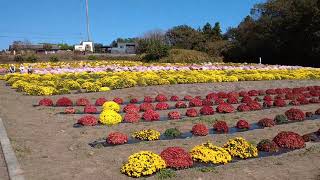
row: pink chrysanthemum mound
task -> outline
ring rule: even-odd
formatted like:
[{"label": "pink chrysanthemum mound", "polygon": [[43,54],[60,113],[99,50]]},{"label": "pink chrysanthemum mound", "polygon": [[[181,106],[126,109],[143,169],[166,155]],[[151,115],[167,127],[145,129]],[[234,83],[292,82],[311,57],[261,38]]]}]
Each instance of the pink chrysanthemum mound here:
[{"label": "pink chrysanthemum mound", "polygon": [[90,101],[88,99],[84,98],[79,98],[78,100],[77,98],[76,105],[79,106],[85,106],[90,105]]},{"label": "pink chrysanthemum mound", "polygon": [[214,113],[214,109],[210,106],[204,106],[200,109],[200,113],[203,115],[213,115]]},{"label": "pink chrysanthemum mound", "polygon": [[149,96],[145,96],[144,98],[144,102],[147,103],[152,103],[153,102],[153,98]]},{"label": "pink chrysanthemum mound", "polygon": [[179,101],[179,97],[177,96],[171,96],[170,101]]},{"label": "pink chrysanthemum mound", "polygon": [[195,98],[189,101],[189,107],[199,107],[203,105],[202,102],[203,101],[197,98]]},{"label": "pink chrysanthemum mound", "polygon": [[168,113],[168,118],[171,120],[176,120],[181,118],[181,117],[180,113],[176,111],[173,111]]},{"label": "pink chrysanthemum mound", "polygon": [[142,116],[145,121],[159,121],[160,119],[160,115],[155,111],[150,109],[146,111],[143,115],[144,116]]},{"label": "pink chrysanthemum mound", "polygon": [[88,105],[84,107],[84,113],[89,114],[93,114],[97,113],[97,108],[95,106],[91,105]]},{"label": "pink chrysanthemum mound", "polygon": [[197,117],[198,115],[198,111],[196,109],[192,108],[190,110],[189,108],[186,112],[186,116],[191,117]]},{"label": "pink chrysanthemum mound", "polygon": [[61,97],[63,98],[58,99],[56,103],[56,106],[62,106],[63,107],[72,106],[73,104],[72,100],[70,100],[70,99],[66,97]]},{"label": "pink chrysanthemum mound", "polygon": [[193,126],[192,129],[192,134],[196,136],[205,136],[209,134],[209,129],[205,126],[207,125],[201,124],[197,124]]},{"label": "pink chrysanthemum mound", "polygon": [[187,108],[187,107],[186,103],[182,101],[178,101],[175,105],[176,108]]},{"label": "pink chrysanthemum mound", "polygon": [[164,102],[158,102],[160,103],[156,104],[156,110],[165,110],[169,109],[169,104]]},{"label": "pink chrysanthemum mound", "polygon": [[166,96],[162,94],[158,94],[155,99],[156,99],[156,101],[160,102],[164,102],[168,100]]},{"label": "pink chrysanthemum mound", "polygon": [[129,112],[125,114],[124,118],[124,122],[131,123],[135,123],[140,122],[138,121],[142,118],[141,117],[138,112],[131,111],[133,112]]},{"label": "pink chrysanthemum mound", "polygon": [[97,106],[102,106],[106,101],[107,103],[107,99],[102,97],[100,98],[98,98],[95,102],[96,107]]},{"label": "pink chrysanthemum mound", "polygon": [[139,108],[140,108],[141,111],[154,110],[154,106],[150,103],[142,103]]},{"label": "pink chrysanthemum mound", "polygon": [[223,103],[224,104],[220,104],[216,109],[217,112],[222,113],[229,113],[234,112],[235,109],[234,108],[231,104]]},{"label": "pink chrysanthemum mound", "polygon": [[236,128],[243,130],[247,130],[250,129],[250,126],[248,122],[244,120],[239,120],[236,125]]},{"label": "pink chrysanthemum mound", "polygon": [[122,98],[117,97],[113,99],[113,101],[120,105],[124,103],[122,102],[124,102]]},{"label": "pink chrysanthemum mound", "polygon": [[119,145],[124,144],[128,142],[128,136],[122,133],[116,132],[112,132],[114,133],[110,133],[107,138],[107,143],[110,144],[115,145]]},{"label": "pink chrysanthemum mound", "polygon": [[127,113],[130,112],[139,112],[140,110],[140,109],[137,105],[133,104],[129,104],[125,106],[123,110],[123,111]]}]

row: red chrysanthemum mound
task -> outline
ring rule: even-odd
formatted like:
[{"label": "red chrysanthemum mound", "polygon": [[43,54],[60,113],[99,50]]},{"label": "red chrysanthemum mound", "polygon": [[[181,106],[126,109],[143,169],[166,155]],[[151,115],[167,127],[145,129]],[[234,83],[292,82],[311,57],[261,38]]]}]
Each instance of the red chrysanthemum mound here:
[{"label": "red chrysanthemum mound", "polygon": [[176,120],[181,118],[181,116],[179,112],[175,111],[171,112],[168,113],[168,118],[171,120]]},{"label": "red chrysanthemum mound", "polygon": [[219,98],[215,100],[215,104],[219,105],[222,104],[226,103],[224,100],[224,99]]},{"label": "red chrysanthemum mound", "polygon": [[164,102],[168,100],[166,96],[162,94],[158,94],[155,99],[156,99],[156,101],[160,102]]},{"label": "red chrysanthemum mound", "polygon": [[84,116],[78,120],[78,124],[80,124],[84,126],[94,126],[98,124],[98,119],[95,117],[91,115],[87,115],[85,116]]},{"label": "red chrysanthemum mound", "polygon": [[122,98],[117,97],[112,100],[118,104],[123,104],[123,102],[124,102]]},{"label": "red chrysanthemum mound", "polygon": [[133,98],[130,100],[131,101],[129,102],[133,104],[138,103],[139,100],[137,98]]},{"label": "red chrysanthemum mound", "polygon": [[175,105],[176,108],[187,108],[187,107],[186,103],[182,101],[178,101]]},{"label": "red chrysanthemum mound", "polygon": [[267,152],[275,152],[279,151],[279,146],[273,141],[267,139],[263,139],[265,140],[260,141],[257,146],[258,151]]},{"label": "red chrysanthemum mound", "polygon": [[213,101],[212,101],[209,99],[205,99],[203,100],[202,101],[202,105],[205,106],[213,106],[214,105]]},{"label": "red chrysanthemum mound", "polygon": [[189,101],[193,99],[193,97],[189,95],[185,95],[187,96],[184,96],[184,100],[187,101]]},{"label": "red chrysanthemum mound", "polygon": [[107,137],[107,140],[106,140],[108,144],[115,145],[119,145],[124,144],[128,142],[128,136],[122,133],[116,132],[112,132],[114,133],[110,133]]},{"label": "red chrysanthemum mound", "polygon": [[250,128],[250,126],[248,122],[244,120],[239,120],[236,125],[236,128],[243,130],[251,129]]},{"label": "red chrysanthemum mound", "polygon": [[145,96],[144,98],[144,102],[147,103],[152,103],[153,102],[153,98],[149,96]]},{"label": "red chrysanthemum mound", "polygon": [[266,92],[266,94],[273,95],[277,94],[275,90],[276,89],[267,89]]},{"label": "red chrysanthemum mound", "polygon": [[210,99],[217,100],[218,99],[218,95],[215,93],[211,93],[207,95],[206,98],[206,99]]},{"label": "red chrysanthemum mound", "polygon": [[264,101],[263,103],[263,107],[268,108],[272,107],[273,103],[272,101]]},{"label": "red chrysanthemum mound", "polygon": [[246,104],[250,107],[250,109],[254,111],[257,110],[261,110],[262,108],[261,104],[259,102],[253,101]]},{"label": "red chrysanthemum mound", "polygon": [[299,101],[300,104],[303,105],[309,104],[309,100],[307,98],[303,97],[304,98],[300,98],[296,100]]},{"label": "red chrysanthemum mound", "polygon": [[65,114],[75,114],[76,112],[76,110],[72,107],[68,107],[64,110]]},{"label": "red chrysanthemum mound", "polygon": [[239,94],[240,98],[241,97],[249,96],[248,92],[244,91],[240,91]]},{"label": "red chrysanthemum mound", "polygon": [[285,96],[286,99],[291,100],[296,100],[300,98],[304,97],[303,94],[297,93],[286,93]]},{"label": "red chrysanthemum mound", "polygon": [[53,101],[51,99],[47,98],[44,98],[40,100],[38,104],[40,105],[38,106],[53,106]]},{"label": "red chrysanthemum mound", "polygon": [[266,94],[265,90],[258,90],[259,95],[261,96],[266,95]]},{"label": "red chrysanthemum mound", "polygon": [[316,103],[320,103],[320,99],[316,98],[311,98],[309,101],[309,103],[315,104]]},{"label": "red chrysanthemum mound", "polygon": [[125,114],[124,118],[124,122],[131,123],[135,123],[139,122],[139,121],[141,118],[138,112],[129,112]]},{"label": "red chrysanthemum mound", "polygon": [[150,103],[142,103],[139,108],[140,108],[141,111],[154,110],[154,106]]},{"label": "red chrysanthemum mound", "polygon": [[251,96],[258,96],[259,94],[260,93],[256,90],[250,90],[249,92],[248,90],[248,95]]},{"label": "red chrysanthemum mound", "polygon": [[79,106],[85,106],[90,105],[90,101],[88,99],[84,98],[79,98],[78,100],[77,98],[76,105]]},{"label": "red chrysanthemum mound", "polygon": [[263,100],[266,101],[273,101],[273,100],[272,96],[268,95],[264,96]]},{"label": "red chrysanthemum mound", "polygon": [[225,92],[218,92],[217,95],[219,98],[228,98],[228,94]]},{"label": "red chrysanthemum mound", "polygon": [[197,98],[193,98],[193,99],[189,101],[189,107],[199,107],[203,105],[202,102],[203,101]]},{"label": "red chrysanthemum mound", "polygon": [[200,113],[203,115],[213,115],[214,113],[214,109],[210,106],[204,106],[200,109]]},{"label": "red chrysanthemum mound", "polygon": [[165,110],[169,109],[169,104],[164,102],[159,102],[161,103],[156,104],[156,110]]},{"label": "red chrysanthemum mound", "polygon": [[278,95],[274,97],[274,100],[279,99],[285,100],[285,99],[284,95]]},{"label": "red chrysanthemum mound", "polygon": [[229,132],[229,128],[226,122],[224,121],[216,121],[213,126],[213,128],[216,132],[221,133],[227,133]]},{"label": "red chrysanthemum mound", "polygon": [[249,106],[245,104],[242,104],[238,106],[237,109],[238,111],[242,112],[246,112],[251,110]]},{"label": "red chrysanthemum mound", "polygon": [[91,105],[88,105],[84,107],[84,113],[89,114],[93,114],[97,113],[97,108],[95,106]]},{"label": "red chrysanthemum mound", "polygon": [[160,119],[160,115],[155,111],[150,109],[146,111],[143,115],[144,116],[142,116],[145,121],[159,121]]},{"label": "red chrysanthemum mound", "polygon": [[192,108],[190,110],[189,108],[186,112],[186,116],[191,117],[197,117],[198,115],[198,111],[196,109]]},{"label": "red chrysanthemum mound", "polygon": [[273,105],[277,107],[285,107],[287,105],[285,100],[281,99],[275,99]]},{"label": "red chrysanthemum mound", "polygon": [[107,99],[102,97],[100,98],[98,98],[95,102],[96,107],[97,106],[102,106],[106,101],[107,103]]},{"label": "red chrysanthemum mound", "polygon": [[207,125],[201,124],[197,124],[193,126],[192,129],[192,134],[196,136],[205,136],[209,134],[209,129],[205,126]]},{"label": "red chrysanthemum mound", "polygon": [[315,115],[320,115],[320,108],[315,111]]},{"label": "red chrysanthemum mound", "polygon": [[276,123],[275,122],[273,119],[265,118],[263,120],[262,118],[259,122],[258,120],[258,125],[260,125],[262,127],[271,127],[275,126]]},{"label": "red chrysanthemum mound", "polygon": [[241,100],[242,103],[248,103],[253,101],[251,97],[249,96],[244,96]]},{"label": "red chrysanthemum mound", "polygon": [[285,112],[285,114],[289,120],[302,121],[305,119],[305,115],[303,111],[299,109],[291,108],[291,109]]},{"label": "red chrysanthemum mound", "polygon": [[293,149],[297,149],[304,148],[305,146],[305,142],[303,138],[298,134],[293,132],[288,132],[282,131],[284,132],[280,132],[273,140],[278,146],[282,148]]},{"label": "red chrysanthemum mound", "polygon": [[227,103],[232,104],[238,104],[239,102],[237,97],[231,96],[227,99]]},{"label": "red chrysanthemum mound", "polygon": [[171,96],[170,101],[179,101],[179,97],[177,96]]},{"label": "red chrysanthemum mound", "polygon": [[123,110],[123,111],[127,113],[130,112],[139,112],[140,110],[140,109],[137,105],[133,104],[129,104],[125,106]]},{"label": "red chrysanthemum mound", "polygon": [[72,100],[70,100],[70,99],[66,97],[61,97],[63,98],[58,99],[56,103],[56,106],[61,106],[65,107],[68,106],[72,106],[73,104]]},{"label": "red chrysanthemum mound", "polygon": [[188,152],[183,149],[179,147],[169,147],[161,152],[160,155],[164,161],[165,161],[167,166],[171,168],[178,169],[188,168],[192,166],[193,165],[193,161],[191,156]]},{"label": "red chrysanthemum mound", "polygon": [[235,109],[234,108],[231,104],[223,103],[224,104],[220,104],[216,109],[217,112],[222,113],[229,113],[234,112]]},{"label": "red chrysanthemum mound", "polygon": [[237,92],[229,92],[228,94],[228,98],[233,97],[237,99],[239,98],[239,93]]},{"label": "red chrysanthemum mound", "polygon": [[308,119],[309,118],[313,116],[313,112],[306,112],[305,115]]}]

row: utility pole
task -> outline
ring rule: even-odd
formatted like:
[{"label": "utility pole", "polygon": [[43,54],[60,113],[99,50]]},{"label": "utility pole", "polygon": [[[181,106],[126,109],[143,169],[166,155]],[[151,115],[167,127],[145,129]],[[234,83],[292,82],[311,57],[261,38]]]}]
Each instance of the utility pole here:
[{"label": "utility pole", "polygon": [[86,0],[86,19],[87,33],[87,37],[88,39],[86,40],[90,41],[91,37],[90,39],[90,35],[89,20],[89,13],[88,4],[88,0]]}]

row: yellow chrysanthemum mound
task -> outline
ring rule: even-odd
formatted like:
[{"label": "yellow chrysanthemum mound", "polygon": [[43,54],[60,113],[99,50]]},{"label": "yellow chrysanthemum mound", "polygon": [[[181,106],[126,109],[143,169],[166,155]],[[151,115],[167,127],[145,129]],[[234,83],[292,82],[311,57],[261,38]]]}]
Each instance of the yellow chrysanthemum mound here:
[{"label": "yellow chrysanthemum mound", "polygon": [[105,102],[103,105],[103,111],[106,110],[112,110],[118,112],[120,112],[121,107],[120,106],[120,105],[113,101],[107,101],[109,102]]},{"label": "yellow chrysanthemum mound", "polygon": [[101,123],[105,125],[110,126],[118,124],[122,122],[122,116],[120,114],[113,110],[104,110],[100,115],[99,119]]},{"label": "yellow chrysanthemum mound", "polygon": [[231,156],[226,149],[216,146],[209,142],[208,142],[201,145],[195,146],[190,152],[191,155],[194,161],[197,161],[205,163],[222,164],[226,164],[232,160],[232,158]]},{"label": "yellow chrysanthemum mound", "polygon": [[229,139],[229,140],[224,146],[225,149],[229,152],[231,156],[236,157],[240,157],[238,158],[244,159],[258,156],[258,151],[256,147],[247,141],[243,138],[239,137],[237,137],[233,139]]},{"label": "yellow chrysanthemum mound", "polygon": [[131,177],[138,177],[150,175],[162,169],[166,168],[166,164],[164,160],[158,155],[152,152],[146,151],[141,151],[139,152],[134,154],[130,156],[129,155],[128,161],[127,163],[123,165],[121,169],[121,173],[123,173]]},{"label": "yellow chrysanthemum mound", "polygon": [[149,141],[159,140],[160,136],[160,132],[157,131],[152,129],[147,129],[149,130],[144,130],[138,131],[133,133],[133,137],[140,140]]}]

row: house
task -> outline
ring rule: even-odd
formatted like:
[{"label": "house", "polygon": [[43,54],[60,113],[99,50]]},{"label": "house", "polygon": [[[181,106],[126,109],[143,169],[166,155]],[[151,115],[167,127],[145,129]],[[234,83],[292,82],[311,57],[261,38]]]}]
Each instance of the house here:
[{"label": "house", "polygon": [[57,53],[60,49],[61,48],[57,45],[49,44],[41,44],[35,45],[29,44],[25,44],[19,43],[21,44],[14,43],[13,44],[9,46],[9,50],[11,53],[12,54],[21,53],[19,54],[29,53],[46,54],[53,54]]},{"label": "house", "polygon": [[137,45],[136,43],[117,43],[117,47],[114,47],[110,48],[110,53],[113,54],[134,54],[136,53],[136,49]]},{"label": "house", "polygon": [[93,42],[89,41],[83,41],[79,44],[81,45],[75,45],[74,48],[75,51],[86,52],[93,52],[94,50]]}]

